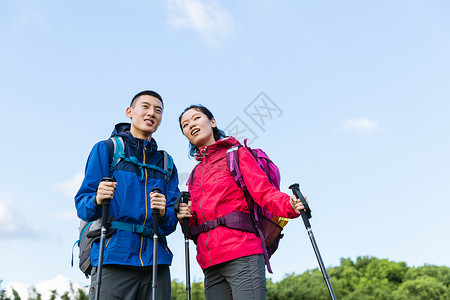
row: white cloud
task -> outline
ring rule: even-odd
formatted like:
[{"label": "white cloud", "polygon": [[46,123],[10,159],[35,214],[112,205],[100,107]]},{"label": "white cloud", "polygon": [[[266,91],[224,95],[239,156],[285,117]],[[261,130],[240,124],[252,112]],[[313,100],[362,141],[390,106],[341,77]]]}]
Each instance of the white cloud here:
[{"label": "white cloud", "polygon": [[67,180],[60,183],[56,186],[57,190],[63,192],[64,196],[71,198],[73,198],[77,192],[81,185],[84,177],[84,174],[81,172],[77,172],[72,179]]},{"label": "white cloud", "polygon": [[39,237],[39,233],[31,226],[26,223],[22,215],[18,213],[13,209],[12,204],[16,204],[13,200],[12,195],[0,192],[0,238],[9,239],[20,239],[24,238],[27,239]]},{"label": "white cloud", "polygon": [[343,122],[340,131],[349,132],[355,132],[364,135],[378,132],[379,130],[378,124],[374,121],[369,120],[365,118],[360,118],[358,119],[350,119]]},{"label": "white cloud", "polygon": [[3,193],[0,193],[0,233],[4,232],[5,233],[12,233],[18,230],[19,226],[19,225],[16,220],[15,221],[14,215],[11,209],[12,197],[11,195]]},{"label": "white cloud", "polygon": [[200,0],[171,0],[167,2],[169,18],[169,24],[176,29],[186,28],[198,32],[209,45],[216,46],[225,40],[232,33],[233,21],[231,16],[227,11],[220,7],[218,3],[209,1],[208,3]]},{"label": "white cloud", "polygon": [[[56,277],[50,280],[41,282],[35,285],[36,292],[42,295],[42,299],[50,299],[53,290],[56,290],[57,294],[60,296],[55,299],[61,299],[61,297],[65,292],[69,292],[69,296],[72,300],[74,294],[77,294],[78,289],[84,289],[81,285],[77,284],[73,284],[72,288],[69,279],[61,275],[57,275]],[[16,290],[21,298],[22,299],[27,299],[31,296],[29,292],[31,287],[27,287],[25,284],[18,282],[13,282],[6,287],[6,296],[13,298],[12,289]]]}]

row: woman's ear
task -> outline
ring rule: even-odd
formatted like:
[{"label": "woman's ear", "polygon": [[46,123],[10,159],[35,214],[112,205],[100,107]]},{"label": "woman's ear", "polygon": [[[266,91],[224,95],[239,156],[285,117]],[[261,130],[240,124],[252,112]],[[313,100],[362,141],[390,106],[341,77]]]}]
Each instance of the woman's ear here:
[{"label": "woman's ear", "polygon": [[211,127],[213,128],[217,127],[216,121],[213,117],[213,119],[211,119]]}]

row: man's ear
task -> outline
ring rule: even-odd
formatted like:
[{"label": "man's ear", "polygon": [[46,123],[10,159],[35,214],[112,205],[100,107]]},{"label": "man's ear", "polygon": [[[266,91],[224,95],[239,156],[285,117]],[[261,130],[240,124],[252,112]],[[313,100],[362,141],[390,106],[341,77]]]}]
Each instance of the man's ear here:
[{"label": "man's ear", "polygon": [[132,117],[132,108],[131,107],[127,107],[126,112],[126,116],[131,119]]}]

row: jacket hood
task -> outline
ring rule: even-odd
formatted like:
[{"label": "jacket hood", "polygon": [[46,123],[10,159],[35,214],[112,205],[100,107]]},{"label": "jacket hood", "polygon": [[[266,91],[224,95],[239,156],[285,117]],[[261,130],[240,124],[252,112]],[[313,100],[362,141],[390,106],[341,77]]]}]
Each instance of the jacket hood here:
[{"label": "jacket hood", "polygon": [[232,136],[228,136],[217,141],[213,144],[208,146],[205,146],[199,149],[195,156],[196,160],[200,161],[204,159],[204,158],[221,149],[228,149],[234,146],[240,145],[240,142]]},{"label": "jacket hood", "polygon": [[152,150],[156,151],[157,149],[157,144],[154,138],[151,138],[150,143],[148,140],[144,140],[136,138],[132,135],[130,131],[131,125],[130,123],[120,123],[116,124],[111,135],[111,137],[118,136],[120,136],[127,140],[132,146],[137,148],[139,145],[143,145],[145,148],[149,143],[150,145]]}]

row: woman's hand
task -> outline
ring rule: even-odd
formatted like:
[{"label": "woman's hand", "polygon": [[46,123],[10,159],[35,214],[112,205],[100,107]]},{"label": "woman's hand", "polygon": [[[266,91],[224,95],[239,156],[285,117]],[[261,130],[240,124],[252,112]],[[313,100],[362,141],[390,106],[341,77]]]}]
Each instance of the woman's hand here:
[{"label": "woman's hand", "polygon": [[[297,199],[293,194],[292,196],[291,194],[290,199],[291,206],[296,213],[300,214],[301,209],[302,210],[305,210],[304,206],[300,199]],[[306,197],[305,198],[306,200]]]},{"label": "woman's hand", "polygon": [[191,208],[192,202],[190,201],[189,200],[188,204],[184,203],[180,203],[179,207],[179,211],[177,214],[177,218],[181,220],[182,219],[188,218],[192,217]]}]

